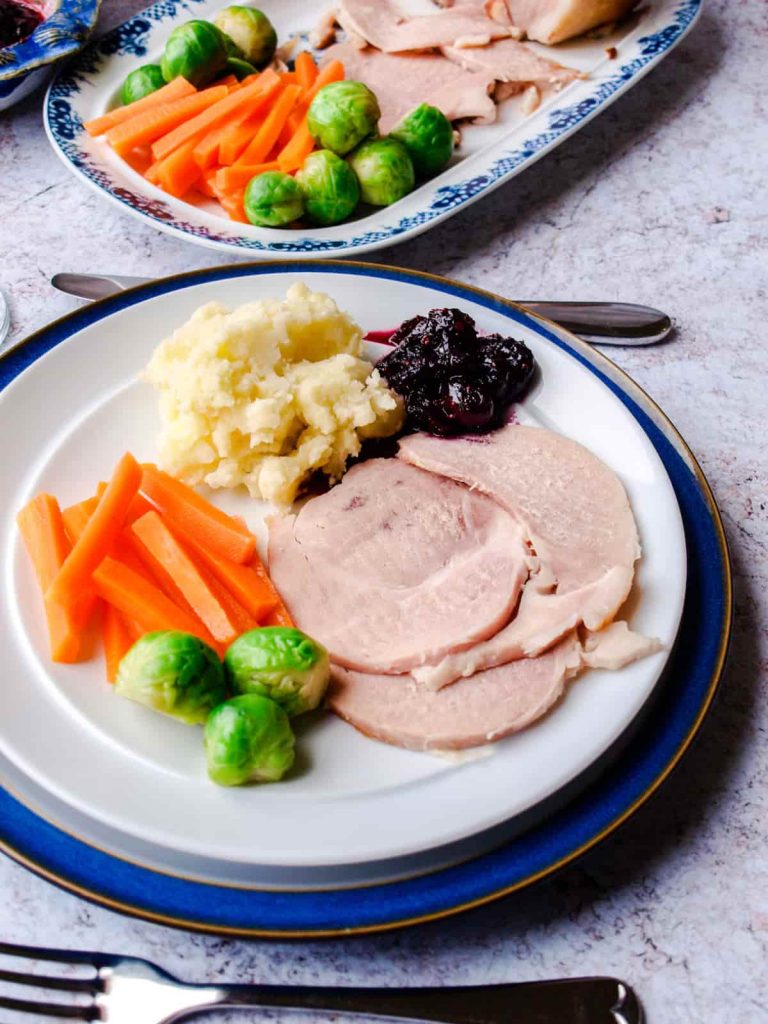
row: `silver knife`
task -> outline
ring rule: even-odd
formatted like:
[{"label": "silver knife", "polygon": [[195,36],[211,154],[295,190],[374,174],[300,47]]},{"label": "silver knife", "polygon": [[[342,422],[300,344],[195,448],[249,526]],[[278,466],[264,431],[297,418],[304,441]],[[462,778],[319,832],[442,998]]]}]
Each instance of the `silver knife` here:
[{"label": "silver knife", "polygon": [[[668,336],[673,326],[670,317],[657,309],[643,305],[612,302],[561,302],[514,300],[531,311],[555,322],[589,342],[598,345],[643,346],[660,342]],[[60,273],[53,276],[50,283],[59,290],[88,300],[101,299],[139,285],[149,283],[150,279],[127,276]]]}]

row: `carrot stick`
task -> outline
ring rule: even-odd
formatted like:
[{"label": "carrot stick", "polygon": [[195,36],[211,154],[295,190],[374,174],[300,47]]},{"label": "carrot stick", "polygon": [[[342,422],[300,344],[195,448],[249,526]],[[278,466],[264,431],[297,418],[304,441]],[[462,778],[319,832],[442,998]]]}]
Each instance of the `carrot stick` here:
[{"label": "carrot stick", "polygon": [[199,167],[193,158],[193,151],[200,138],[194,137],[164,158],[157,169],[157,184],[166,192],[178,198],[184,196],[195,184],[200,177],[201,172]]},{"label": "carrot stick", "polygon": [[48,588],[45,601],[64,609],[74,632],[84,628],[92,606],[90,580],[92,572],[109,551],[122,526],[125,514],[141,483],[142,477],[141,467],[131,455],[126,453],[119,461],[107,488],[77,541]]},{"label": "carrot stick", "polygon": [[238,189],[243,189],[250,181],[254,177],[267,171],[278,170],[278,161],[273,161],[255,165],[224,167],[219,169],[215,176],[215,186],[218,191],[226,193]]},{"label": "carrot stick", "polygon": [[300,126],[289,142],[278,154],[277,161],[280,170],[286,173],[290,173],[301,168],[308,155],[312,152],[315,146],[315,141],[309,129],[306,116]]},{"label": "carrot stick", "polygon": [[334,59],[328,62],[325,66],[321,68],[314,83],[305,94],[302,98],[301,105],[303,110],[306,111],[319,90],[326,85],[336,81],[343,80],[345,76],[345,72],[344,65],[339,61]]},{"label": "carrot stick", "polygon": [[95,510],[99,500],[99,496],[94,496],[62,510],[61,514],[65,529],[71,543],[73,544],[78,540],[91,516]]},{"label": "carrot stick", "polygon": [[227,124],[223,123],[209,130],[198,143],[193,151],[193,158],[198,165],[203,171],[215,166],[218,160],[219,147],[222,136],[228,128]]},{"label": "carrot stick", "polygon": [[115,682],[120,662],[135,641],[128,623],[124,616],[112,605],[106,604],[102,624],[102,634],[107,680],[111,683]]},{"label": "carrot stick", "polygon": [[195,635],[215,647],[213,639],[197,618],[175,604],[158,588],[134,571],[115,559],[106,557],[93,573],[94,586],[98,594],[129,618],[135,621],[144,632],[160,630],[178,630]]},{"label": "carrot stick", "polygon": [[124,520],[124,524],[128,526],[154,508],[141,493],[137,493],[131,502],[126,512]]},{"label": "carrot stick", "polygon": [[153,510],[134,523],[131,529],[140,542],[145,560],[156,577],[165,577],[169,583],[176,587],[186,602],[216,640],[227,646],[238,636],[238,626],[208,584],[192,559],[157,512]]},{"label": "carrot stick", "polygon": [[231,92],[225,91],[224,97],[206,109],[198,112],[188,120],[169,125],[168,134],[161,138],[157,134],[152,149],[155,159],[162,159],[183,143],[230,118],[235,113],[249,107],[253,113],[260,102],[266,104],[269,98],[280,86],[280,79],[276,72],[268,68],[254,81]]},{"label": "carrot stick", "polygon": [[301,90],[298,85],[289,85],[279,96],[269,112],[257,134],[236,163],[243,165],[250,164],[256,164],[264,162],[278,138],[287,118],[300,96]]},{"label": "carrot stick", "polygon": [[298,54],[295,60],[295,70],[298,83],[301,87],[305,91],[311,88],[318,76],[318,70],[312,57],[309,52],[304,51]]},{"label": "carrot stick", "polygon": [[230,165],[234,163],[256,135],[264,119],[263,115],[260,111],[255,114],[250,112],[238,121],[228,125],[222,136],[219,151],[219,164]]},{"label": "carrot stick", "polygon": [[203,171],[197,185],[198,190],[205,196],[211,198],[217,198],[217,194],[215,190],[215,176],[217,171],[215,166],[207,170]]},{"label": "carrot stick", "polygon": [[[49,494],[40,494],[30,501],[17,515],[17,525],[37,578],[43,596],[60,570],[70,551],[70,544],[66,536],[62,517],[57,500]],[[52,660],[63,662],[73,662],[79,659],[81,647],[80,633],[73,629],[67,617],[59,606],[45,602],[45,609]]]},{"label": "carrot stick", "polygon": [[[280,597],[260,560],[256,555],[251,566],[239,564],[217,555],[195,540],[187,538],[194,556],[259,623],[281,602]],[[258,558],[258,571],[254,566]]]},{"label": "carrot stick", "polygon": [[263,626],[280,626],[293,627],[295,624],[286,607],[282,604],[269,612],[263,622]]},{"label": "carrot stick", "polygon": [[123,154],[123,158],[129,165],[134,170],[143,175],[153,163],[151,152],[148,145],[142,145],[131,150],[130,152]]},{"label": "carrot stick", "polygon": [[247,224],[251,223],[245,214],[244,203],[244,190],[236,190],[230,193],[221,193],[218,197],[218,201],[231,220],[241,223]]},{"label": "carrot stick", "polygon": [[[196,116],[228,97],[228,88],[224,86],[216,86],[166,104],[152,108],[109,130],[106,137],[113,149],[121,155],[129,152],[136,147],[148,143],[152,143],[169,133],[175,128],[195,121]],[[158,156],[153,150],[153,155],[157,160]]]},{"label": "carrot stick", "polygon": [[194,538],[212,551],[223,557],[242,563],[249,562],[255,551],[255,539],[243,524],[220,510],[204,499],[191,488],[150,464],[143,465],[141,490],[148,499],[167,519],[174,529]]},{"label": "carrot stick", "polygon": [[185,78],[177,77],[163,87],[131,104],[119,107],[101,116],[88,121],[84,126],[89,135],[97,136],[145,111],[150,109],[194,94],[197,90]]}]

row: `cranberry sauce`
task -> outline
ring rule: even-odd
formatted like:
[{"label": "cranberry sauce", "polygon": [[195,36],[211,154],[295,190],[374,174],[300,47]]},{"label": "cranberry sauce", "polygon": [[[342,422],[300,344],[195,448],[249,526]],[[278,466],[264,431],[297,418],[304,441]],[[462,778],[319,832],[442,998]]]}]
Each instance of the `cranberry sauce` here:
[{"label": "cranberry sauce", "polygon": [[403,323],[392,336],[391,342],[395,347],[378,362],[377,367],[389,385],[404,398],[407,417],[407,427],[445,436],[472,433],[486,433],[499,427],[506,421],[508,407],[524,395],[531,383],[535,367],[533,355],[523,342],[497,334],[478,335],[474,320],[458,309],[434,309],[426,316],[417,316]]},{"label": "cranberry sauce", "polygon": [[43,15],[36,9],[16,0],[0,0],[0,49],[13,45],[27,38],[43,20]]}]

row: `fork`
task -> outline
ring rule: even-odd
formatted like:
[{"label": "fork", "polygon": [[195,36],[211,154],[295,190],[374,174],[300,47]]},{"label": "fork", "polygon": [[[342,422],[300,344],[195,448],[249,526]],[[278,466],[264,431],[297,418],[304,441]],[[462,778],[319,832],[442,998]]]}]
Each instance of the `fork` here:
[{"label": "fork", "polygon": [[40,1002],[0,995],[0,1008],[62,1019],[106,1022],[110,1024],[169,1024],[204,1010],[248,1007],[312,1011],[392,1019],[463,1024],[642,1024],[642,1011],[632,988],[614,978],[598,977],[464,987],[400,988],[369,988],[226,984],[222,985],[185,984],[148,960],[111,954],[21,946],[0,942],[0,955],[85,966],[92,969],[91,977],[54,976],[0,969],[0,981],[73,995],[83,1001]]}]

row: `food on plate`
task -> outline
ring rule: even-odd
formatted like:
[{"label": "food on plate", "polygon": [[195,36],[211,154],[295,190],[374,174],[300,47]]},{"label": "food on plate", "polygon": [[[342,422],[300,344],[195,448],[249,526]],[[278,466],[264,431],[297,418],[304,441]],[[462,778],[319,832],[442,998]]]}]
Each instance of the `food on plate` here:
[{"label": "food on plate", "polygon": [[367,43],[384,52],[398,52],[434,49],[458,41],[468,46],[482,46],[494,39],[509,36],[511,31],[509,24],[489,17],[483,10],[483,3],[457,5],[425,15],[408,16],[395,0],[340,0],[336,17],[345,30],[350,31]]},{"label": "food on plate", "polygon": [[348,156],[349,163],[358,180],[363,201],[376,206],[388,206],[402,198],[413,189],[415,182],[414,167],[406,147],[396,139],[391,137],[374,139],[362,143]]},{"label": "food on plate", "polygon": [[113,682],[122,656],[139,637],[148,632],[174,630],[192,634],[223,654],[231,640],[257,626],[293,626],[293,621],[256,552],[255,539],[242,520],[226,515],[190,488],[149,464],[141,466],[128,454],[120,460],[109,483],[100,484],[95,495],[61,510],[54,496],[38,494],[17,515],[19,530],[39,583],[48,625],[50,654],[54,662],[88,661],[96,632],[101,634],[109,682]]},{"label": "food on plate", "polygon": [[626,16],[637,6],[638,0],[505,0],[513,24],[520,27],[529,39],[548,44],[558,43],[571,38],[582,35],[592,29],[604,24],[618,21]]},{"label": "food on plate", "polygon": [[159,448],[162,465],[171,475],[192,485],[204,483],[214,488],[246,486],[250,494],[286,507],[317,470],[333,480],[342,477],[349,459],[359,454],[363,439],[392,436],[403,424],[402,402],[363,356],[361,329],[326,294],[314,293],[298,282],[289,289],[285,299],[263,299],[231,310],[217,303],[206,304],[157,348],[144,374],[159,393],[161,428]]},{"label": "food on plate", "polygon": [[164,79],[168,82],[177,77],[182,77],[196,87],[201,88],[211,83],[224,68],[229,57],[222,33],[211,23],[198,18],[178,26],[172,30],[166,42],[161,62],[161,67]]},{"label": "food on plate", "polygon": [[426,316],[417,316],[403,323],[391,337],[390,342],[395,347],[377,363],[377,368],[390,386],[404,398],[409,426],[441,435],[483,433],[498,428],[504,421],[509,405],[523,396],[531,384],[535,368],[533,355],[523,342],[497,335],[478,336],[474,319],[457,309],[434,309]]},{"label": "food on plate", "polygon": [[369,88],[360,82],[345,80],[328,85],[319,91],[308,109],[308,124],[311,134],[320,146],[342,156],[346,155],[367,137],[376,131],[380,113],[377,98]]},{"label": "food on plate", "polygon": [[396,459],[372,459],[352,468],[335,488],[307,502],[296,514],[269,519],[269,570],[298,625],[322,641],[334,663],[371,672],[400,673],[492,636],[510,619],[529,571],[529,554],[516,521],[493,501],[436,474],[420,471]]},{"label": "food on plate", "polygon": [[225,73],[230,73],[234,75],[238,81],[242,81],[247,78],[257,74],[258,69],[247,61],[235,56],[230,55],[225,66]]},{"label": "food on plate", "polygon": [[368,674],[339,667],[334,668],[332,685],[329,692],[329,705],[334,712],[366,735],[387,743],[417,751],[438,751],[466,749],[495,742],[532,724],[549,711],[563,696],[567,682],[580,671],[581,661],[578,639],[572,634],[539,657],[511,662],[478,673],[437,692],[427,690],[407,675]]},{"label": "food on plate", "polygon": [[44,15],[37,7],[19,0],[0,0],[0,49],[15,45],[29,37],[44,19]]},{"label": "food on plate", "polygon": [[306,217],[312,222],[321,225],[333,225],[346,219],[357,207],[360,197],[360,188],[357,177],[345,160],[329,150],[322,149],[309,154],[296,174],[296,179],[302,192]]},{"label": "food on plate", "polygon": [[281,227],[299,219],[304,211],[304,202],[302,190],[296,179],[288,174],[275,170],[252,177],[245,190],[244,207],[246,217],[252,224],[271,227]]},{"label": "food on plate", "polygon": [[294,760],[294,737],[288,717],[279,705],[257,693],[238,696],[218,705],[212,712],[205,723],[204,736],[209,778],[216,783],[225,786],[236,786],[251,782],[278,782],[292,767]]},{"label": "food on plate", "polygon": [[407,150],[417,175],[421,178],[429,178],[441,172],[450,160],[454,147],[454,138],[451,123],[437,107],[422,103],[405,116],[391,131],[390,136],[403,144]]},{"label": "food on plate", "polygon": [[639,547],[637,531],[625,491],[613,472],[582,446],[551,431],[512,423],[484,436],[446,439],[417,433],[401,438],[398,458],[370,461],[352,469],[335,489],[306,503],[297,514],[270,519],[270,572],[299,628],[306,628],[328,648],[333,666],[329,702],[336,712],[369,735],[414,749],[460,748],[490,742],[527,725],[548,710],[563,692],[565,682],[584,667],[616,668],[659,650],[658,642],[635,633],[615,618],[631,589]]},{"label": "food on plate", "polygon": [[121,100],[123,104],[131,104],[162,88],[166,83],[161,67],[155,64],[148,64],[140,67],[129,73],[122,87],[121,94]]},{"label": "food on plate", "polygon": [[277,34],[271,22],[263,12],[255,8],[238,5],[234,5],[225,8],[216,15],[214,23],[235,45],[236,49],[232,56],[239,57],[259,69],[265,68],[272,60],[277,46]]},{"label": "food on plate", "polygon": [[291,717],[316,709],[323,699],[330,678],[330,664],[327,650],[306,634],[297,629],[288,627],[263,627],[243,633],[227,650],[224,660],[225,667],[232,692],[240,694],[255,693],[269,698],[282,707],[286,714]]},{"label": "food on plate", "polygon": [[170,630],[146,633],[136,641],[120,662],[115,685],[116,694],[191,725],[204,723],[212,710],[223,702],[227,697],[223,667],[217,653],[198,638],[187,633]]},{"label": "food on plate", "polygon": [[520,657],[536,656],[571,629],[581,626],[596,632],[611,622],[629,594],[640,549],[635,522],[624,488],[614,473],[583,446],[548,429],[511,425],[486,436],[481,444],[465,438],[447,442],[420,433],[403,438],[398,456],[414,466],[449,477],[488,494],[525,526],[528,540],[538,562],[525,585],[515,617],[492,638],[468,650],[414,670],[416,678],[434,688],[478,670]]}]

